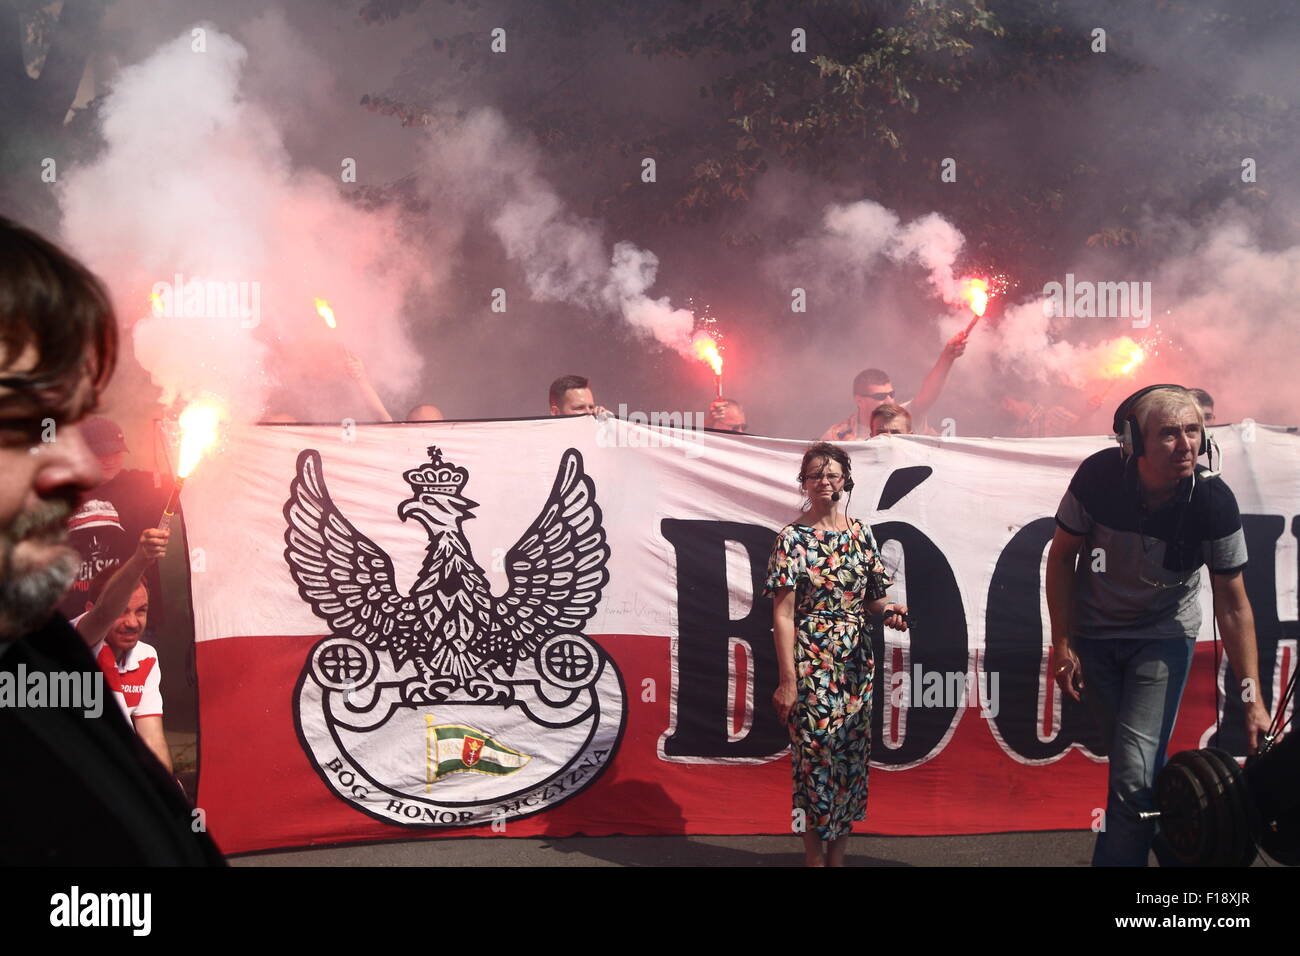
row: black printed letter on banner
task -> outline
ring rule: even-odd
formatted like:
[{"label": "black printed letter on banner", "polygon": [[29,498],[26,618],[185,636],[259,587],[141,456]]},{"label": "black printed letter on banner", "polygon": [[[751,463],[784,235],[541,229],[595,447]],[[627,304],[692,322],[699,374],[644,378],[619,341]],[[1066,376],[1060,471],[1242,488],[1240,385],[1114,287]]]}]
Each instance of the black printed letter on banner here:
[{"label": "black printed letter on banner", "polygon": [[[733,522],[666,519],[661,522],[662,535],[671,543],[676,553],[678,610],[677,678],[676,694],[671,704],[673,728],[662,744],[665,757],[710,760],[769,758],[788,746],[788,736],[769,703],[778,679],[772,635],[772,601],[762,594],[766,566],[777,534],[774,530]],[[753,718],[749,733],[739,740],[728,741],[727,730],[731,717],[727,709],[730,643],[732,637],[744,638],[752,648]],[[741,543],[749,557],[753,602],[749,613],[739,621],[730,621],[726,567],[726,542]]]}]

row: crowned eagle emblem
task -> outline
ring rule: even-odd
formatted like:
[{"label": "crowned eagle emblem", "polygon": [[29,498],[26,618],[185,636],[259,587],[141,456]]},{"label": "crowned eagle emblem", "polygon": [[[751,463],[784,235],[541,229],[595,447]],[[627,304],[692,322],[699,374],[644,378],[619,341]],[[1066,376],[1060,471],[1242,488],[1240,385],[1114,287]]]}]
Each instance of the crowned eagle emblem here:
[{"label": "crowned eagle emblem", "polygon": [[397,591],[391,557],[349,521],[329,497],[319,452],[310,448],[300,453],[284,513],[287,521],[285,558],[300,594],[336,637],[348,638],[389,654],[396,669],[413,660],[422,674],[424,699],[443,699],[492,684],[494,674],[513,675],[516,667],[557,634],[579,632],[596,609],[609,576],[606,566],[610,554],[592,479],[584,472],[582,455],[573,447],[564,452],[551,491],[539,514],[505,556],[507,590],[495,596],[460,527],[479,504],[462,495],[469,473],[444,459],[438,447],[427,448],[429,460],[403,474],[413,493],[396,507],[399,519],[419,521],[429,538],[426,554],[409,595]]}]

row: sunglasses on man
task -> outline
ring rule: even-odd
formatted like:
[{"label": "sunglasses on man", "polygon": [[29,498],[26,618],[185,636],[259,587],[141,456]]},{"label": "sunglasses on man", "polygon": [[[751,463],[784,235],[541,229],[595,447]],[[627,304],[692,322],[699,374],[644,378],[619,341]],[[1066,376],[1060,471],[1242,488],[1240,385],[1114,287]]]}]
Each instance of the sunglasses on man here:
[{"label": "sunglasses on man", "polygon": [[859,396],[882,402],[893,398],[895,394],[895,390],[890,390],[886,392],[869,393]]}]

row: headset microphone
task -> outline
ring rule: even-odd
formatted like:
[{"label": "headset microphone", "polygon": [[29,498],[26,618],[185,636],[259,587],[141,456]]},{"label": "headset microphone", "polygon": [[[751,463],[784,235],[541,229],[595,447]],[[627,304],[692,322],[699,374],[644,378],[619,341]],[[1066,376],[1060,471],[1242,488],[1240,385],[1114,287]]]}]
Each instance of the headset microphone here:
[{"label": "headset microphone", "polygon": [[842,496],[840,491],[833,492],[831,497],[832,501],[839,501]]}]

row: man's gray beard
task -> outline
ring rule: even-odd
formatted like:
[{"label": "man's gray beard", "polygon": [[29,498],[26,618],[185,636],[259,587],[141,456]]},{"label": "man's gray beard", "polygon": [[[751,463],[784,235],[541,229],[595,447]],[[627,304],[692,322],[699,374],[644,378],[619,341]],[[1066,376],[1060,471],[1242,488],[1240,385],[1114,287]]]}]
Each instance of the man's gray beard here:
[{"label": "man's gray beard", "polygon": [[28,532],[56,522],[62,525],[71,509],[67,503],[52,502],[33,511],[20,514],[12,526],[0,533],[0,639],[14,640],[21,637],[45,623],[73,581],[81,563],[80,555],[72,548],[65,545],[63,554],[38,570],[27,570],[15,564],[15,547]]}]

